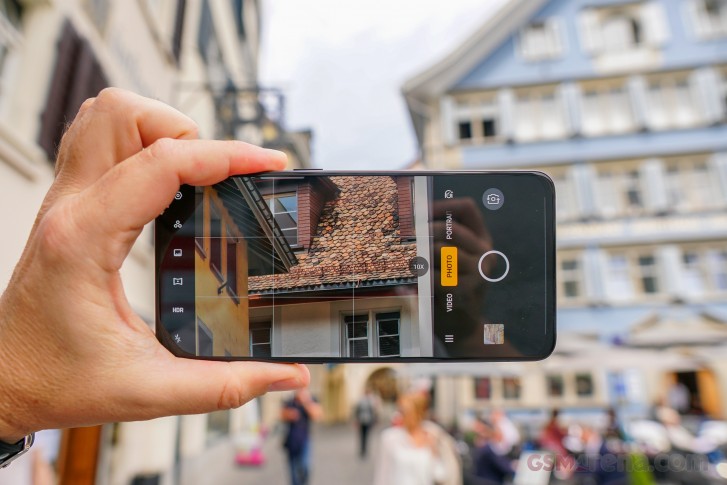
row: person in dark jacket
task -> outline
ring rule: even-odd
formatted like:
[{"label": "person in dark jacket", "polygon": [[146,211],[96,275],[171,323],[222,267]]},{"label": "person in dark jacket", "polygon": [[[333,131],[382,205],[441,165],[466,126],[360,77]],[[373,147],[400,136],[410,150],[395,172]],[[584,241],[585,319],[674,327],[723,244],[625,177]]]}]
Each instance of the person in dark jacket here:
[{"label": "person in dark jacket", "polygon": [[282,421],[287,423],[287,431],[283,445],[287,452],[292,485],[307,485],[310,475],[310,432],[311,422],[320,419],[322,412],[321,406],[316,402],[307,390],[298,390],[293,398],[285,403],[281,415]]},{"label": "person in dark jacket", "polygon": [[498,441],[497,430],[488,423],[481,420],[477,422],[475,430],[478,436],[477,441],[477,447],[474,453],[474,463],[475,475],[479,478],[478,485],[500,485],[504,483],[506,479],[514,474],[514,469],[513,464],[507,457],[499,455],[495,450],[493,446]]}]

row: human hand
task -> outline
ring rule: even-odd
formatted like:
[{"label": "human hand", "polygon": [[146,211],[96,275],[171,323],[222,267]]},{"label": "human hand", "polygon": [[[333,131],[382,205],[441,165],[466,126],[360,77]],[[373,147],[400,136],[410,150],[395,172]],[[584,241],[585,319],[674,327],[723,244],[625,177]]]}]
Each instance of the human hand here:
[{"label": "human hand", "polygon": [[236,141],[198,140],[195,122],[164,104],[117,89],[109,89],[86,101],[62,140],[56,164],[56,178],[41,207],[22,256],[0,301],[0,440],[13,443],[30,432],[48,428],[74,427],[115,421],[142,420],[168,415],[193,414],[237,407],[266,391],[296,389],[310,382],[307,368],[299,365],[250,362],[216,362],[176,358],[159,344],[147,324],[133,312],[124,294],[119,271],[141,230],[168,206],[181,184],[210,185],[234,174],[283,169],[286,155]]}]

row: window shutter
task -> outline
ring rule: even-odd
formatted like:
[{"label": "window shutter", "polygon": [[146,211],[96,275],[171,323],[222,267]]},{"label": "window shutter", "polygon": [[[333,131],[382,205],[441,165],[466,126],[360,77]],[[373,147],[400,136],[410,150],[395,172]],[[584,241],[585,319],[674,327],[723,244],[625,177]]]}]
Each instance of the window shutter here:
[{"label": "window shutter", "polygon": [[647,208],[655,212],[661,212],[667,209],[668,203],[665,189],[666,185],[662,161],[658,159],[648,159],[640,166],[640,181],[645,194],[645,201]]},{"label": "window shutter", "polygon": [[686,0],[684,6],[688,23],[694,36],[699,39],[706,37],[707,33],[706,27],[705,27],[700,9],[703,5],[703,0]]},{"label": "window shutter", "polygon": [[181,53],[186,7],[186,0],[178,0],[175,14],[173,35],[172,40],[172,54],[178,66],[179,65]]},{"label": "window shutter", "polygon": [[68,94],[72,86],[73,76],[78,61],[81,44],[81,39],[68,21],[63,26],[61,37],[57,45],[57,52],[56,63],[46,103],[46,107],[41,117],[41,126],[39,144],[50,160],[54,160],[57,148],[65,127],[65,115],[68,104]]},{"label": "window shutter", "polygon": [[627,84],[628,92],[634,116],[634,121],[637,127],[641,127],[652,128],[648,113],[649,113],[648,106],[646,82],[642,76],[633,76],[628,79]]},{"label": "window shutter", "polygon": [[201,8],[200,21],[197,39],[198,49],[201,56],[205,62],[209,63],[208,54],[209,56],[209,46],[211,38],[214,34],[214,28],[211,10],[208,0],[203,0]]},{"label": "window shutter", "polygon": [[443,96],[440,101],[440,114],[442,126],[442,136],[445,145],[450,146],[454,144],[456,139],[455,128],[455,121],[453,116],[454,112],[454,101],[451,96]]},{"label": "window shutter", "polygon": [[669,22],[663,6],[660,2],[653,0],[642,5],[640,13],[642,25],[644,26],[646,40],[649,45],[656,46],[664,45],[669,39]]},{"label": "window shutter", "polygon": [[582,116],[582,93],[579,85],[572,82],[568,82],[560,87],[560,96],[565,114],[566,125],[568,134],[572,136],[581,132]]},{"label": "window shutter", "polygon": [[720,80],[717,73],[712,67],[707,68],[700,68],[694,71],[690,75],[690,85],[693,96],[697,104],[697,111],[701,114],[703,122],[710,123],[715,123],[720,121],[724,116],[725,106],[721,99],[719,85]]},{"label": "window shutter", "polygon": [[100,65],[96,59],[90,44],[81,38],[75,31],[69,21],[65,23],[58,46],[56,64],[46,103],[46,108],[41,118],[41,128],[39,143],[50,160],[54,160],[56,151],[65,129],[65,125],[73,120],[78,110],[85,99],[97,95],[99,91],[109,85]]},{"label": "window shutter", "polygon": [[684,288],[684,279],[682,274],[681,255],[679,248],[673,245],[668,245],[657,248],[655,256],[658,270],[659,282],[660,287],[664,288],[664,293],[674,297],[682,296],[688,288]]},{"label": "window shutter", "polygon": [[597,214],[595,189],[597,186],[597,175],[592,166],[585,164],[578,164],[573,166],[572,173],[579,210],[582,216],[589,217]]},{"label": "window shutter", "polygon": [[710,160],[710,164],[713,168],[719,179],[723,203],[727,205],[727,152],[719,152],[713,154]]},{"label": "window shutter", "polygon": [[553,57],[561,56],[564,52],[564,44],[563,36],[565,35],[565,31],[561,27],[561,21],[557,18],[549,18],[546,23],[546,30],[549,34],[550,39],[554,50]]},{"label": "window shutter", "polygon": [[600,248],[590,247],[585,250],[583,254],[583,261],[585,292],[589,302],[597,303],[604,302],[607,296],[606,291],[607,266],[606,255]]},{"label": "window shutter", "polygon": [[514,133],[514,124],[515,120],[514,109],[514,92],[510,89],[501,89],[497,94],[497,103],[499,114],[499,120],[498,135],[502,137],[505,140],[512,140]]},{"label": "window shutter", "polygon": [[591,9],[583,9],[578,18],[580,30],[581,41],[583,49],[588,53],[592,55],[599,53],[603,47],[603,40],[601,26],[597,12]]}]

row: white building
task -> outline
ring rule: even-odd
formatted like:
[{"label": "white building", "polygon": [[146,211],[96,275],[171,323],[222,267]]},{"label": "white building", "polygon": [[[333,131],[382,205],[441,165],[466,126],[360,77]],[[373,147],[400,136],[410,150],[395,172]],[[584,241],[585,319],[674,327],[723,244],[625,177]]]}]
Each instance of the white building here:
[{"label": "white building", "polygon": [[[281,103],[280,92],[260,89],[257,83],[261,13],[259,0],[1,0],[0,5],[0,218],[5,229],[0,247],[0,288],[5,286],[22,251],[36,213],[53,179],[53,158],[66,123],[72,120],[81,102],[107,86],[117,86],[169,103],[195,119],[204,138],[232,137],[285,150],[291,155],[291,166],[308,165],[310,132],[291,134],[285,133],[281,113],[274,117],[266,108],[267,99]],[[199,477],[193,468],[194,461],[215,453],[214,443],[225,441],[220,439],[259,421],[255,407],[210,415],[166,418],[142,423],[129,423],[65,432],[67,457],[59,466],[63,478],[73,483],[98,483],[127,484],[138,474],[159,475],[164,483],[172,483],[175,468],[189,465],[187,477],[192,483]],[[152,229],[146,227],[121,271],[126,294],[134,310],[151,325],[154,319],[154,285]],[[99,449],[98,455],[71,452],[76,445]],[[208,470],[196,470],[210,479]]]}]

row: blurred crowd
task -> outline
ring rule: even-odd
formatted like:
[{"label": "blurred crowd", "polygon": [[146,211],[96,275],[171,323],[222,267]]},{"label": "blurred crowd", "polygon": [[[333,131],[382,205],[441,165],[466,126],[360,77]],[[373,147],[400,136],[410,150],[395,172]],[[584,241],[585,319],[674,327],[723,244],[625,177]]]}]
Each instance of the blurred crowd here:
[{"label": "blurred crowd", "polygon": [[[662,403],[653,406],[646,418],[623,418],[616,410],[602,410],[600,419],[584,418],[567,410],[552,409],[546,422],[535,429],[524,426],[502,409],[494,409],[476,413],[453,429],[447,429],[437,422],[430,409],[430,394],[426,391],[410,391],[399,396],[393,413],[383,411],[385,406],[375,392],[367,390],[352,412],[358,433],[357,444],[360,459],[368,460],[370,440],[378,440],[374,461],[374,485],[454,485],[539,484],[589,485],[710,484],[727,483],[727,423],[713,420],[685,404],[679,409],[678,389],[671,389]],[[306,390],[298,393],[283,406],[282,417],[287,431],[284,443],[289,457],[291,484],[306,485],[310,474],[311,422],[322,417],[321,408]]]}]

